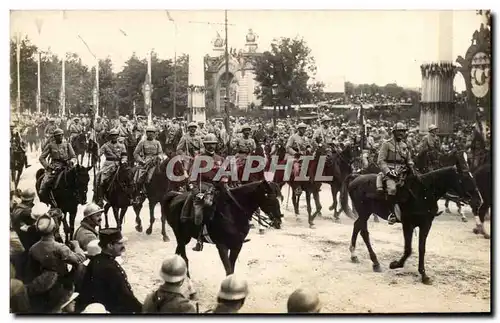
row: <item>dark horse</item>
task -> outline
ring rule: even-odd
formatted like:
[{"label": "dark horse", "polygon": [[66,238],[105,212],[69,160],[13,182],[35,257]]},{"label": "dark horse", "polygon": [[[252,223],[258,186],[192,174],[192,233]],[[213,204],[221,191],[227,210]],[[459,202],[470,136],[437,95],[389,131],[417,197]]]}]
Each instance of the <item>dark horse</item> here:
[{"label": "dark horse", "polygon": [[[104,189],[104,197],[107,203],[104,205],[105,223],[105,227],[109,228],[108,215],[109,208],[112,208],[117,227],[121,229],[126,211],[127,211],[128,207],[132,205],[131,201],[133,200],[134,195],[137,191],[134,182],[134,169],[126,164],[120,164],[113,175],[103,183]],[[135,211],[140,213],[140,205],[133,205]]]},{"label": "dark horse", "polygon": [[24,158],[25,152],[19,149],[15,149],[11,147],[11,158],[10,163],[11,179],[14,184],[14,189],[17,189],[20,179],[21,176],[24,169]]},{"label": "dark horse", "polygon": [[[150,181],[145,185],[146,191],[146,196],[148,200],[150,217],[150,224],[146,231],[149,236],[152,232],[154,221],[155,223],[154,210],[156,204],[161,202],[167,192],[174,191],[178,191],[182,188],[185,188],[187,183],[187,178],[182,179],[177,181],[168,179],[168,174],[172,174],[180,178],[184,173],[184,168],[179,155],[178,160],[166,158],[156,166]],[[139,232],[143,231],[142,222],[140,216],[140,211],[142,208],[142,203],[146,200],[142,198],[138,206],[133,205],[136,216],[136,224],[135,229]],[[164,241],[168,241],[169,239],[167,235],[163,231],[163,237]]]},{"label": "dark horse", "polygon": [[492,187],[491,164],[485,164],[474,170],[473,175],[475,180],[480,194],[482,199],[482,202],[478,209],[474,214],[476,219],[476,227],[472,230],[476,234],[482,234],[485,239],[489,239],[490,235],[485,231],[484,226],[485,216],[487,212],[491,207],[492,203]]},{"label": "dark horse", "polygon": [[[215,243],[227,275],[234,273],[236,261],[250,228],[250,221],[254,212],[259,208],[274,220],[279,221],[281,216],[279,199],[280,195],[279,188],[274,182],[260,181],[243,185],[224,192],[215,200],[215,208],[213,220],[206,222],[206,231],[209,237],[205,237],[206,242]],[[189,193],[169,192],[161,203],[162,215],[162,232],[165,232],[166,220],[173,230],[177,241],[176,254],[180,255],[188,265],[188,260],[185,248],[192,238],[197,238],[199,233],[199,227],[192,222],[181,223],[180,219],[183,207]]]},{"label": "dark horse", "polygon": [[[77,164],[76,166],[64,168],[59,175],[53,182],[52,187],[51,194],[44,194],[47,196],[39,196],[41,202],[51,205],[51,207],[60,209],[64,215],[63,222],[66,240],[67,241],[71,240],[73,236],[78,203],[79,204],[85,204],[87,199],[88,184],[90,179],[88,172],[92,166],[88,167],[84,167]],[[36,188],[38,193],[41,183],[41,181],[46,170],[42,168],[36,172]],[[67,212],[70,217],[69,226],[66,219]],[[52,195],[52,198],[46,195]]]},{"label": "dark horse", "polygon": [[[415,227],[419,227],[419,262],[418,269],[424,284],[431,284],[431,279],[426,275],[424,261],[426,242],[434,217],[438,215],[437,202],[446,192],[453,190],[461,196],[467,196],[479,200],[475,183],[468,173],[457,170],[457,166],[443,168],[421,175],[416,174],[411,168],[407,168],[404,186],[398,188],[398,203],[401,209],[403,231],[405,244],[403,257],[399,260],[390,263],[390,269],[402,268],[406,260],[412,252],[412,237]],[[344,212],[353,214],[347,205],[348,193],[358,217],[354,224],[350,248],[352,262],[359,262],[355,253],[356,239],[360,231],[373,263],[373,270],[377,272],[382,271],[376,255],[371,246],[367,224],[368,219],[373,212],[386,220],[390,212],[390,206],[384,197],[376,193],[376,175],[371,173],[366,175],[350,175],[355,178],[341,193],[341,205]]]},{"label": "dark horse", "polygon": [[[85,155],[87,151],[88,146],[87,137],[86,133],[81,133],[71,139],[71,145],[75,153],[77,161],[79,164],[83,164],[83,160]],[[80,161],[78,161],[78,156],[81,156]]]}]

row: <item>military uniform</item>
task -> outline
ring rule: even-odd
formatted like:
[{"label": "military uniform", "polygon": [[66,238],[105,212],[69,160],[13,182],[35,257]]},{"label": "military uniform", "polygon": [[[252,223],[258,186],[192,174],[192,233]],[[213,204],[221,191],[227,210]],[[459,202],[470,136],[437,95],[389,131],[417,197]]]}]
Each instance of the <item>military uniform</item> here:
[{"label": "military uniform", "polygon": [[139,142],[134,152],[134,160],[144,163],[144,168],[147,175],[147,181],[151,180],[157,161],[157,157],[160,157],[162,153],[162,149],[161,145],[159,141],[155,139],[150,140],[144,139]]},{"label": "military uniform", "polygon": [[187,132],[180,140],[177,146],[177,150],[189,155],[189,156],[193,157],[197,154],[201,152],[204,147],[202,138],[196,135],[192,135],[188,133]]},{"label": "military uniform", "polygon": [[76,307],[77,311],[81,311],[88,305],[92,303],[101,303],[111,313],[138,313],[142,312],[142,305],[134,295],[123,268],[118,264],[113,256],[104,253],[100,253],[92,258],[87,267],[82,283],[82,288],[79,296],[76,301]]},{"label": "military uniform", "polygon": [[233,146],[233,150],[237,152],[236,156],[238,160],[243,161],[245,160],[247,156],[255,151],[256,147],[256,143],[254,139],[252,138],[246,138],[242,136],[243,137],[236,138],[234,141]]},{"label": "military uniform", "polygon": [[132,136],[132,133],[129,128],[127,124],[126,125],[120,124],[117,128],[117,129],[119,133],[119,140],[120,142],[125,144],[127,142],[128,138]]},{"label": "military uniform", "polygon": [[146,296],[143,307],[143,313],[196,313],[196,309],[189,299],[185,297],[181,291],[180,286],[173,286],[169,284],[164,284],[156,291]]},{"label": "military uniform", "polygon": [[288,140],[286,146],[287,153],[289,154],[289,158],[294,158],[293,168],[293,172],[295,176],[299,176],[299,160],[294,156],[297,154],[305,155],[307,148],[312,148],[312,145],[309,140],[306,136],[302,136],[298,133],[294,133],[296,134],[291,135]]},{"label": "military uniform", "polygon": [[317,129],[316,129],[313,135],[313,140],[318,143],[318,138],[321,138],[321,142],[325,144],[329,145],[333,144],[335,136],[329,127],[324,128],[323,126]]},{"label": "military uniform", "polygon": [[84,130],[82,125],[79,123],[72,123],[69,127],[68,132],[69,130],[69,138],[70,142],[76,137],[82,133],[83,133]]},{"label": "military uniform", "polygon": [[97,232],[95,227],[84,221],[82,221],[80,225],[76,230],[74,234],[74,240],[78,241],[79,244],[81,248],[85,251],[87,251],[87,247],[90,241],[97,240],[98,240],[98,232]]},{"label": "military uniform", "polygon": [[[407,144],[403,141],[398,142],[393,138],[382,143],[379,153],[377,162],[383,174],[386,176],[390,171],[395,170],[400,166],[404,165],[407,163],[411,162],[411,158]],[[396,184],[395,179],[391,178],[387,178],[386,182],[388,195],[396,196]]]},{"label": "military uniform", "polygon": [[124,144],[119,142],[114,143],[111,141],[109,141],[99,148],[98,157],[104,155],[106,159],[103,164],[102,168],[98,174],[98,182],[99,184],[103,182],[111,176],[116,170],[119,162],[127,155],[127,151]]},{"label": "military uniform", "polygon": [[[75,153],[71,145],[67,142],[63,141],[59,144],[54,141],[46,145],[43,150],[39,160],[42,165],[46,170],[44,177],[41,183],[39,193],[41,194],[51,185],[53,180],[57,177],[61,168],[65,166],[68,166],[68,162],[72,159],[76,158]],[[50,156],[51,160],[50,169],[48,170],[49,165],[45,159]]]}]

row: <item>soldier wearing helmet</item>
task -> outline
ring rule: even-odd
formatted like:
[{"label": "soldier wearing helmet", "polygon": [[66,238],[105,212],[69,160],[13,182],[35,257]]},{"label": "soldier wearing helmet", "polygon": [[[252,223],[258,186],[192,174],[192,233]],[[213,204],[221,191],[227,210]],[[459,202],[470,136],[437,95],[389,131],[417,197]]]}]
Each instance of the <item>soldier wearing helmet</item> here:
[{"label": "soldier wearing helmet", "polygon": [[[72,167],[76,156],[72,146],[67,142],[63,140],[63,131],[59,128],[53,131],[54,140],[45,146],[39,159],[40,162],[45,169],[45,174],[41,183],[39,191],[40,200],[49,193],[53,182],[60,172],[66,167]],[[45,158],[50,157],[51,163],[49,164]]]},{"label": "soldier wearing helmet", "polygon": [[157,290],[146,296],[143,307],[143,313],[196,313],[196,308],[184,295],[182,288],[184,282],[187,276],[187,267],[184,259],[177,254],[163,262],[160,271],[160,278],[165,282]]},{"label": "soldier wearing helmet", "polygon": [[383,192],[383,180],[385,179],[387,188],[388,200],[393,206],[393,212],[389,215],[388,222],[390,226],[401,219],[401,212],[396,199],[396,181],[399,175],[396,170],[403,165],[413,166],[413,164],[408,147],[405,141],[407,128],[403,123],[397,122],[392,131],[393,135],[392,138],[386,141],[381,145],[377,161],[382,173],[377,176],[376,186],[378,192]]},{"label": "soldier wearing helmet", "polygon": [[120,116],[119,119],[119,124],[117,128],[119,133],[119,141],[122,143],[126,144],[127,140],[133,136],[132,131],[129,125],[129,121],[126,117]]},{"label": "soldier wearing helmet", "polygon": [[177,150],[180,154],[184,154],[193,157],[201,152],[204,147],[202,138],[196,134],[198,126],[195,122],[190,122],[187,127],[188,133],[183,135],[179,142],[177,146]]},{"label": "soldier wearing helmet", "polygon": [[314,133],[313,136],[313,142],[326,144],[329,149],[331,146],[334,142],[334,135],[331,129],[331,123],[332,119],[326,115],[321,119],[321,127],[317,128]]},{"label": "soldier wearing helmet", "polygon": [[[202,251],[203,247],[203,227],[205,218],[211,219],[213,215],[215,202],[213,200],[219,195],[217,191],[225,189],[224,183],[225,179],[218,180],[216,177],[218,171],[224,160],[222,157],[215,153],[216,147],[218,142],[215,134],[208,134],[204,139],[205,151],[199,155],[200,161],[200,170],[208,167],[206,158],[212,161],[212,169],[207,171],[199,172],[197,178],[190,178],[192,188],[187,203],[192,200],[193,206],[194,224],[199,227],[199,232],[196,246],[192,249],[195,251]],[[186,221],[186,215],[183,211],[183,216],[180,221]]]},{"label": "soldier wearing helmet", "polygon": [[106,159],[101,169],[96,176],[96,185],[93,198],[94,202],[102,206],[102,200],[104,193],[103,189],[103,185],[116,171],[119,164],[127,162],[127,152],[126,148],[124,144],[118,141],[119,132],[116,128],[109,131],[110,140],[100,147],[98,153],[99,159],[103,154]]},{"label": "soldier wearing helmet", "polygon": [[233,274],[231,274],[224,279],[221,284],[220,289],[217,296],[217,305],[215,309],[213,309],[213,313],[237,313],[242,308],[249,293],[249,290],[247,281]]},{"label": "soldier wearing helmet", "polygon": [[287,303],[287,311],[289,314],[300,313],[319,313],[321,309],[321,304],[318,293],[309,290],[301,289],[296,289],[289,297]]},{"label": "soldier wearing helmet", "polygon": [[198,121],[198,127],[196,133],[197,135],[201,137],[205,137],[208,133],[207,129],[205,127],[205,122],[203,121]]},{"label": "soldier wearing helmet", "polygon": [[69,135],[69,139],[71,143],[73,139],[79,135],[84,132],[84,128],[80,122],[80,118],[76,117],[77,118],[74,118],[68,129]]},{"label": "soldier wearing helmet", "polygon": [[241,125],[242,136],[237,138],[233,142],[232,146],[232,150],[237,152],[236,159],[237,157],[237,162],[240,166],[244,165],[246,159],[248,155],[252,154],[256,148],[256,144],[254,139],[250,137],[251,127],[247,124]]},{"label": "soldier wearing helmet", "polygon": [[78,227],[74,234],[74,238],[79,244],[81,248],[85,251],[87,251],[87,247],[90,242],[94,240],[98,240],[98,229],[101,223],[104,210],[96,204],[92,203],[86,205],[83,214],[83,218],[80,224],[80,227]]},{"label": "soldier wearing helmet", "polygon": [[31,235],[29,231],[30,226],[33,226],[36,220],[35,216],[32,211],[32,209],[34,206],[34,201],[36,194],[33,189],[29,188],[21,192],[21,201],[16,205],[11,213],[11,229],[16,232],[18,236],[27,251],[38,239],[32,242]]},{"label": "soldier wearing helmet", "polygon": [[431,124],[428,129],[428,134],[423,137],[421,144],[419,149],[420,153],[424,153],[428,155],[429,170],[433,170],[439,168],[438,160],[441,149],[441,144],[438,136],[437,135],[438,128],[435,124]]},{"label": "soldier wearing helmet", "polygon": [[289,137],[286,146],[287,153],[289,154],[289,158],[294,158],[293,169],[293,173],[295,177],[299,177],[299,159],[301,155],[308,155],[312,153],[312,146],[305,134],[307,127],[305,123],[301,122],[297,127],[297,132]]},{"label": "soldier wearing helmet", "polygon": [[138,177],[137,180],[139,187],[143,187],[141,193],[145,195],[145,190],[144,185],[150,181],[153,175],[155,167],[158,165],[162,158],[163,151],[160,142],[153,137],[155,137],[156,129],[154,126],[148,126],[146,129],[146,139],[141,140],[137,146],[134,152],[134,158],[142,167],[138,173]]}]

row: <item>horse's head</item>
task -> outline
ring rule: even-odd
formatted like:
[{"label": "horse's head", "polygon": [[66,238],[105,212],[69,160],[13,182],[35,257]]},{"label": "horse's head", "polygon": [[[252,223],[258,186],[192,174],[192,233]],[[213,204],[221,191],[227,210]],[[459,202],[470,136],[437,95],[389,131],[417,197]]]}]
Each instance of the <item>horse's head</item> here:
[{"label": "horse's head", "polygon": [[483,201],[478,189],[474,178],[470,170],[469,165],[467,159],[467,155],[465,151],[454,150],[456,151],[452,152],[455,164],[455,168],[457,172],[459,178],[458,179],[459,183],[458,184],[459,190],[455,191],[459,196],[463,198],[470,204],[474,214],[481,205]]},{"label": "horse's head", "polygon": [[120,184],[121,185],[126,188],[131,187],[134,182],[134,173],[131,167],[126,163],[122,163],[119,167],[117,175],[117,179]]},{"label": "horse's head", "polygon": [[261,210],[269,216],[272,222],[272,226],[278,229],[281,227],[281,219],[282,215],[280,207],[280,203],[284,200],[283,199],[280,188],[276,183],[263,180],[259,185],[257,190],[258,194],[257,198],[257,202]]},{"label": "horse's head", "polygon": [[90,178],[89,171],[93,166],[85,167],[78,164],[70,170],[68,176],[69,174],[72,179],[69,185],[73,185],[74,191],[79,204],[85,204],[87,200],[88,185]]}]

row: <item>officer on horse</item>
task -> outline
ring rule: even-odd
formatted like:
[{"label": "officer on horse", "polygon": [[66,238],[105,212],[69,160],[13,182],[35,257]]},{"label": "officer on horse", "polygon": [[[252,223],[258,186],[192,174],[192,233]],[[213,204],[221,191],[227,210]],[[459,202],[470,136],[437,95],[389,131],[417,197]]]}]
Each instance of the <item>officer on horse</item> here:
[{"label": "officer on horse", "polygon": [[102,200],[104,193],[102,185],[115,173],[120,162],[125,164],[127,161],[127,151],[123,143],[118,142],[119,133],[117,129],[113,129],[109,132],[110,140],[103,145],[99,150],[98,155],[99,159],[104,153],[106,159],[100,171],[97,175],[96,184],[97,185],[95,195],[94,201],[102,207]]},{"label": "officer on horse", "polygon": [[242,135],[241,137],[237,137],[234,141],[233,146],[233,151],[237,152],[236,158],[238,167],[244,167],[247,157],[254,152],[256,148],[256,144],[254,139],[250,137],[251,128],[247,123],[241,127]]},{"label": "officer on horse", "polygon": [[[204,149],[203,141],[201,137],[199,137],[196,133],[198,125],[194,122],[190,122],[188,125],[188,133],[183,135],[178,144],[176,148],[179,154],[189,158],[189,157],[193,158],[198,154]],[[186,160],[183,164],[185,170],[189,169],[190,167],[189,163]]]},{"label": "officer on horse", "polygon": [[401,220],[401,212],[396,200],[397,186],[396,181],[400,181],[401,170],[404,165],[413,166],[413,162],[410,155],[408,147],[404,139],[406,135],[407,128],[403,123],[397,122],[392,131],[393,135],[392,138],[382,143],[378,156],[378,164],[382,172],[377,176],[376,185],[378,193],[383,193],[383,181],[385,180],[386,186],[387,188],[388,200],[393,207],[393,212],[389,215],[388,222],[391,225]]},{"label": "officer on horse", "polygon": [[428,158],[428,164],[429,170],[434,170],[439,168],[439,155],[441,151],[441,146],[439,138],[437,135],[438,128],[435,124],[431,124],[428,129],[428,133],[422,140],[421,147],[420,151],[427,154]]},{"label": "officer on horse", "polygon": [[[42,196],[52,188],[53,181],[57,178],[61,171],[66,167],[72,167],[76,158],[75,152],[71,146],[67,141],[63,141],[63,130],[57,128],[53,133],[54,141],[50,141],[43,149],[42,153],[39,159],[40,163],[44,167],[46,171],[40,186],[39,195]],[[46,159],[47,157],[51,157],[51,163],[49,164]]]},{"label": "officer on horse", "polygon": [[312,153],[312,146],[305,134],[307,127],[305,123],[301,122],[297,127],[297,132],[291,135],[288,140],[286,145],[286,149],[290,157],[294,159],[293,168],[293,175],[298,178],[300,169],[299,158],[302,155],[307,155]]},{"label": "officer on horse", "polygon": [[84,128],[83,127],[80,123],[80,119],[77,117],[73,119],[73,123],[71,123],[68,130],[70,134],[69,137],[70,142],[72,142],[74,138],[84,132]]},{"label": "officer on horse", "polygon": [[[16,125],[12,122],[10,126],[11,134],[11,151],[14,153],[20,153],[22,158],[22,162],[25,168],[32,166],[28,164],[25,148],[26,145],[21,138],[21,137],[18,131],[15,131]],[[13,158],[13,156],[10,157]]]},{"label": "officer on horse", "polygon": [[155,167],[158,165],[158,161],[160,160],[163,153],[161,145],[159,141],[154,138],[157,129],[153,126],[148,126],[146,129],[146,139],[141,140],[137,146],[134,152],[134,158],[138,163],[141,167],[138,172],[138,176],[137,180],[138,184],[141,189],[141,194],[145,194],[145,190],[144,185],[150,181],[153,175]]},{"label": "officer on horse", "polygon": [[[201,251],[203,248],[203,224],[205,209],[210,208],[210,213],[207,218],[212,218],[214,210],[213,206],[216,193],[216,189],[221,189],[225,185],[219,186],[221,185],[213,186],[217,183],[215,178],[219,168],[223,162],[223,158],[215,153],[216,148],[218,141],[214,134],[208,134],[204,139],[203,143],[205,147],[205,151],[199,155],[202,157],[211,159],[213,163],[212,169],[198,174],[197,178],[189,185],[192,187],[188,201],[193,200],[194,220],[194,224],[200,227],[197,243],[193,250],[196,251]],[[200,162],[200,169],[206,167],[206,162],[202,159]],[[181,219],[186,220],[185,216]],[[221,179],[222,183],[225,180]],[[183,210],[183,216],[185,210]]]}]

